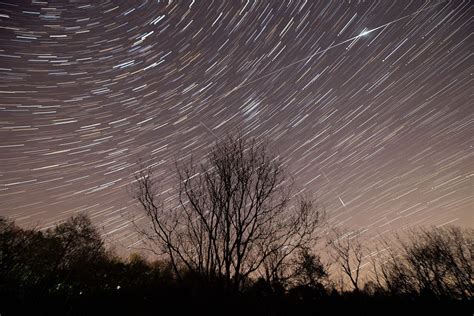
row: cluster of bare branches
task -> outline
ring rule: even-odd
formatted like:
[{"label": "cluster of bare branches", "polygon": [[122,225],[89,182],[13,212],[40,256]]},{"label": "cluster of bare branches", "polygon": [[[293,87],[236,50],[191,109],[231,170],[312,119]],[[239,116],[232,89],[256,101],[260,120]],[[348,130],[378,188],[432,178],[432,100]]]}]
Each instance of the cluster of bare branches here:
[{"label": "cluster of bare branches", "polygon": [[159,194],[153,168],[140,168],[136,175],[134,194],[150,220],[152,230],[144,235],[166,253],[178,276],[181,267],[208,280],[221,277],[230,287],[238,289],[252,274],[259,273],[269,279],[278,278],[282,270],[296,251],[304,247],[310,247],[315,239],[315,232],[321,220],[321,213],[311,200],[293,194],[292,186],[285,175],[282,162],[277,157],[269,155],[267,144],[245,139],[240,136],[229,136],[217,142],[203,162],[196,163],[192,160],[183,165],[177,165],[178,183],[177,187],[178,207],[172,207],[164,204]]},{"label": "cluster of bare branches", "polygon": [[360,279],[363,260],[366,253],[366,249],[363,245],[360,239],[360,232],[354,231],[348,231],[348,232],[338,229],[333,229],[330,237],[327,242],[327,245],[329,249],[329,255],[333,262],[340,267],[343,273],[349,280],[354,290],[359,292],[360,288]]},{"label": "cluster of bare branches", "polygon": [[459,227],[448,227],[444,228],[424,229],[410,232],[406,238],[398,237],[397,247],[392,244],[385,243],[386,254],[383,260],[379,260],[378,265],[374,263],[377,283],[381,286],[386,287],[392,294],[420,294],[433,295],[440,298],[449,297],[463,299],[472,297],[474,293],[473,257],[474,247],[474,231],[470,229],[463,229]]},{"label": "cluster of bare branches", "polygon": [[459,227],[430,228],[420,228],[413,230],[402,236],[396,235],[394,240],[382,239],[381,244],[374,246],[376,250],[369,252],[370,246],[362,242],[358,232],[334,230],[328,242],[331,258],[340,268],[342,273],[349,281],[355,291],[360,291],[362,268],[369,263],[372,269],[363,274],[367,277],[372,275],[372,279],[365,283],[364,290],[371,292],[375,291],[389,293],[394,296],[401,295],[417,296],[424,295],[446,298],[467,299],[472,298],[474,291],[473,269],[474,231],[470,229],[463,229]]},{"label": "cluster of bare branches", "polygon": [[[260,277],[272,283],[284,284],[297,275],[301,284],[315,284],[327,276],[324,266],[310,251],[316,240],[316,230],[321,221],[321,212],[310,199],[306,199],[293,193],[291,182],[284,172],[283,164],[279,158],[269,154],[267,144],[254,139],[248,140],[240,136],[229,136],[214,145],[205,159],[197,163],[192,159],[183,164],[176,163],[177,181],[175,196],[176,205],[164,201],[159,193],[155,167],[141,167],[135,176],[134,196],[141,205],[152,229],[144,231],[144,237],[167,256],[178,278],[185,271],[208,281],[223,281],[228,288],[240,289],[251,276]],[[393,243],[385,242],[383,250],[370,251],[369,245],[361,240],[361,231],[333,230],[326,244],[331,262],[340,267],[341,273],[356,292],[362,291],[362,279],[368,276],[361,270],[371,263],[374,280],[369,285],[386,293],[419,295],[426,293],[440,297],[471,298],[474,292],[472,270],[473,231],[453,227],[414,231],[407,239],[398,238],[398,248]]]}]

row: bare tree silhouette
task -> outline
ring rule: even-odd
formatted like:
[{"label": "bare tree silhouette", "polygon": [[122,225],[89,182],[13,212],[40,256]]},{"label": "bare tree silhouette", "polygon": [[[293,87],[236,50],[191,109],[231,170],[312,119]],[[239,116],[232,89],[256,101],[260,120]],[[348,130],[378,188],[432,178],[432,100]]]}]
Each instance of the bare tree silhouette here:
[{"label": "bare tree silhouette", "polygon": [[365,249],[362,244],[358,232],[346,232],[342,230],[334,229],[327,243],[329,247],[329,255],[340,268],[343,274],[347,276],[354,290],[359,292],[360,288],[360,275],[363,258],[365,253]]},{"label": "bare tree silhouette", "polygon": [[472,298],[474,291],[474,284],[472,263],[474,246],[474,230],[457,227],[426,229],[411,232],[406,240],[398,236],[398,247],[394,246],[390,247],[388,258],[379,265],[380,275],[389,291],[394,294],[422,294],[434,296],[439,298],[448,297],[462,299]]},{"label": "bare tree silhouette", "polygon": [[303,246],[309,247],[315,239],[315,231],[321,220],[321,213],[310,200],[294,194],[289,179],[285,176],[283,165],[279,158],[268,153],[268,145],[264,142],[258,142],[254,139],[247,140],[240,136],[227,136],[212,147],[206,159],[196,164],[192,159],[183,165],[177,165],[178,180],[177,191],[179,205],[175,209],[164,204],[157,191],[157,181],[154,176],[155,168],[142,166],[135,176],[134,196],[141,205],[151,223],[151,231],[146,232],[145,236],[167,254],[177,274],[180,274],[180,266],[208,280],[219,278],[223,279],[226,286],[239,290],[245,280],[254,273],[270,267],[269,276],[275,273]]}]

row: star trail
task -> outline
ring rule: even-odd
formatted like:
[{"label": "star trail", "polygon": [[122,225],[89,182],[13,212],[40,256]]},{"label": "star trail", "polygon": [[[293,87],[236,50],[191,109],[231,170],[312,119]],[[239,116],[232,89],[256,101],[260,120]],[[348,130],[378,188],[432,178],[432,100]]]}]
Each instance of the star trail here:
[{"label": "star trail", "polygon": [[131,244],[135,234],[124,213],[138,210],[127,189],[139,158],[152,159],[160,172],[163,190],[168,192],[175,180],[174,161],[194,156],[201,157],[218,137],[234,131],[268,139],[273,151],[283,157],[290,173],[301,190],[314,196],[327,211],[329,224],[355,226],[380,234],[418,225],[444,225],[449,223],[473,227],[473,189],[472,67],[471,10],[469,1],[156,1],[79,1],[0,1],[0,213],[24,225],[47,227],[77,212],[85,211],[119,243]]}]

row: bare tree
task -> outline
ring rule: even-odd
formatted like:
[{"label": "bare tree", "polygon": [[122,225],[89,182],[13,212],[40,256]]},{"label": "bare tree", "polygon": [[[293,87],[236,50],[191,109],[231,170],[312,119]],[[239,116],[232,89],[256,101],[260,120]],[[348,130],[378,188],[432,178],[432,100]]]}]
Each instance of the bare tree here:
[{"label": "bare tree", "polygon": [[227,136],[224,140],[218,141],[211,149],[206,158],[196,164],[192,159],[183,165],[177,164],[178,183],[176,195],[178,201],[177,206],[164,205],[157,191],[157,181],[154,177],[155,168],[141,168],[137,174],[134,189],[135,198],[139,201],[151,223],[152,231],[145,235],[167,255],[178,275],[181,267],[206,279],[222,278],[227,286],[238,289],[247,278],[264,267],[272,260],[273,269],[279,269],[301,246],[310,246],[315,237],[315,231],[320,221],[321,214],[310,200],[295,195],[288,180],[285,176],[282,163],[278,157],[269,155],[267,144],[258,142],[254,139],[247,140],[240,136]]},{"label": "bare tree", "polygon": [[458,227],[424,229],[410,232],[406,238],[397,237],[399,246],[390,248],[388,258],[378,265],[382,278],[388,290],[394,294],[427,294],[440,298],[447,297],[461,299],[470,298],[474,295],[472,258],[474,243],[474,229],[462,229]]},{"label": "bare tree", "polygon": [[332,259],[337,263],[341,269],[343,274],[347,276],[354,290],[359,292],[360,288],[359,284],[361,268],[365,250],[359,238],[359,232],[344,232],[340,230],[334,229],[327,243],[330,249],[329,254]]}]

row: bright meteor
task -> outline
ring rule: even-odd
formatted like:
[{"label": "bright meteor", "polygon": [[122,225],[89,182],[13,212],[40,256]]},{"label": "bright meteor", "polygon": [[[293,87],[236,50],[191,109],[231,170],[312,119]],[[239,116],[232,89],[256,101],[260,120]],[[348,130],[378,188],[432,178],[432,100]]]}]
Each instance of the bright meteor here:
[{"label": "bright meteor", "polygon": [[372,32],[372,30],[368,30],[364,31],[360,34],[359,33],[359,37],[365,36]]}]

